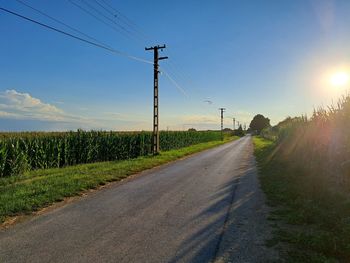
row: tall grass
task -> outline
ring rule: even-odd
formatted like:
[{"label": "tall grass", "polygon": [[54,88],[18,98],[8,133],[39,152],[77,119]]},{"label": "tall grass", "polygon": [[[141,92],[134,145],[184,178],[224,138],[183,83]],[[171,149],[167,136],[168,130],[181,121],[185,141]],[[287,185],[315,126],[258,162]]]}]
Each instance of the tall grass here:
[{"label": "tall grass", "polygon": [[256,148],[265,148],[265,151],[256,151],[257,158],[259,163],[262,186],[275,210],[271,217],[282,220],[285,224],[277,224],[278,230],[275,236],[276,240],[289,243],[289,249],[286,262],[350,262],[350,200],[349,195],[350,183],[350,96],[344,96],[337,104],[329,107],[321,107],[316,109],[310,119],[304,117],[288,118],[274,127],[263,132],[263,136],[276,141],[267,147],[262,146],[259,138],[255,138],[256,142]]},{"label": "tall grass", "polygon": [[278,144],[278,152],[280,157],[293,162],[294,165],[307,171],[307,174],[315,176],[319,180],[325,179],[327,183],[332,182],[344,186],[350,187],[350,95],[341,98],[336,105],[332,105],[328,107],[320,107],[314,110],[312,117],[309,119],[305,116],[293,118],[288,118],[271,129],[263,131],[263,137],[275,140]]},{"label": "tall grass", "polygon": [[[13,176],[23,173],[24,171],[47,168],[56,168],[78,164],[129,159],[147,155],[151,153],[151,144],[152,134],[149,132],[115,132],[93,131],[86,131],[78,130],[77,132],[55,133],[42,132],[14,133],[0,133],[0,177]],[[160,134],[160,149],[165,150],[176,149],[194,144],[216,140],[220,139],[220,132],[198,132],[162,131]]]}]

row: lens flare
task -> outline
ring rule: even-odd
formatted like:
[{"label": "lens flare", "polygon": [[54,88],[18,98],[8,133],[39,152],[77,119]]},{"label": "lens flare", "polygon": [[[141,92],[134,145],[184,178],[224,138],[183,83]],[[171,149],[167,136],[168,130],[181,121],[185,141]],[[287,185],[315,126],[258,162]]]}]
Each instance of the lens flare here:
[{"label": "lens flare", "polygon": [[349,78],[350,80],[349,74],[345,72],[338,72],[334,74],[333,74],[330,79],[330,82],[333,86],[337,87],[341,87],[346,86],[349,82]]}]

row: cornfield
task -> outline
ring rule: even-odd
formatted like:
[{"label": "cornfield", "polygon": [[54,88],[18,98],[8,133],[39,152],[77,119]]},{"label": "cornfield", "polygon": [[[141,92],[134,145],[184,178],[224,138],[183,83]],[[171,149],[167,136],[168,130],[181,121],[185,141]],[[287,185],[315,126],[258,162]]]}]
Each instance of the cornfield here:
[{"label": "cornfield", "polygon": [[[25,171],[50,168],[56,168],[85,163],[87,163],[131,159],[136,157],[149,155],[151,152],[151,145],[152,133],[148,132],[123,132],[85,131],[79,130],[75,132],[54,132],[50,133],[46,132],[0,133],[0,177],[14,176],[19,175]],[[176,149],[194,144],[216,140],[220,140],[220,133],[212,131],[162,131],[160,134],[160,150],[167,150]]]},{"label": "cornfield", "polygon": [[307,172],[304,173],[316,177],[315,181],[326,180],[328,184],[334,182],[338,185],[350,187],[350,94],[341,98],[336,105],[332,105],[326,108],[320,107],[314,110],[313,115],[309,119],[305,116],[290,118],[290,117],[281,122],[276,126],[264,131],[261,135],[269,139],[274,139],[279,146],[276,155],[281,159],[287,160],[294,165]]}]

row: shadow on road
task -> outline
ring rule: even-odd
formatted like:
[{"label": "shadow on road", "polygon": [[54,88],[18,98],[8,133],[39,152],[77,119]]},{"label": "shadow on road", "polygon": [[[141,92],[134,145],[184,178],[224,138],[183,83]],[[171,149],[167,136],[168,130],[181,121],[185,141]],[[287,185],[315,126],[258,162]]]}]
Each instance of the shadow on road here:
[{"label": "shadow on road", "polygon": [[[175,256],[170,262],[189,261],[188,255],[191,255],[190,262],[210,262],[214,260],[219,250],[223,236],[224,230],[232,227],[231,225],[235,223],[230,216],[230,210],[234,209],[235,210],[242,206],[252,198],[254,197],[254,191],[245,196],[239,197],[237,200],[236,192],[244,176],[248,176],[252,172],[252,168],[248,169],[242,167],[237,170],[236,176],[226,183],[221,185],[219,189],[212,195],[208,197],[208,202],[213,204],[191,219],[192,221],[205,220],[206,218],[210,218],[214,215],[214,220],[198,230],[180,245],[179,250]],[[194,254],[193,251],[198,248],[200,248]],[[191,224],[193,222],[187,222],[187,224]]]}]

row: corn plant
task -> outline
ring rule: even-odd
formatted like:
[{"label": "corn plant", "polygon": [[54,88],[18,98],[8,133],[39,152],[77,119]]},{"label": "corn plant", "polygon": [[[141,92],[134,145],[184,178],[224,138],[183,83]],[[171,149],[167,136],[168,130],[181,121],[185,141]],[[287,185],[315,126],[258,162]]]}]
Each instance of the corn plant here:
[{"label": "corn plant", "polygon": [[[32,132],[10,133],[0,133],[0,177],[13,176],[21,174],[25,171],[39,169],[56,168],[78,164],[129,159],[151,154],[152,144],[152,132],[125,132],[87,131],[79,130],[75,132]],[[198,143],[211,141],[220,139],[220,133],[216,132],[185,131],[162,131],[160,134],[160,149],[164,151],[183,147]]]}]

